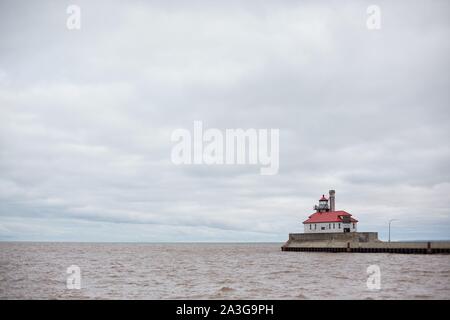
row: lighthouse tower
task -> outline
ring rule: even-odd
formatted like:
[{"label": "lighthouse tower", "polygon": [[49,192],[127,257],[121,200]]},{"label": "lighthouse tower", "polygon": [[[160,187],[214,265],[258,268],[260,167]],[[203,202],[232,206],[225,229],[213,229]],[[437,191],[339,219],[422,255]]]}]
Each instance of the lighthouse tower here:
[{"label": "lighthouse tower", "polygon": [[322,196],[319,200],[319,205],[315,205],[314,208],[317,212],[326,212],[330,211],[328,205],[328,199],[324,196],[326,195],[322,195]]}]

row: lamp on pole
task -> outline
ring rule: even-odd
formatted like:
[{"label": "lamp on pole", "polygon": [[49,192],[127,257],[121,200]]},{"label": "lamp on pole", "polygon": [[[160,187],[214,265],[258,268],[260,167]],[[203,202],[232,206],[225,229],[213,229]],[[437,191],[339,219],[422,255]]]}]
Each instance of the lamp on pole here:
[{"label": "lamp on pole", "polygon": [[391,236],[390,238],[391,230],[391,222],[398,220],[397,221],[399,220],[397,219],[392,219],[390,220],[389,221],[389,238],[388,242],[390,242]]}]

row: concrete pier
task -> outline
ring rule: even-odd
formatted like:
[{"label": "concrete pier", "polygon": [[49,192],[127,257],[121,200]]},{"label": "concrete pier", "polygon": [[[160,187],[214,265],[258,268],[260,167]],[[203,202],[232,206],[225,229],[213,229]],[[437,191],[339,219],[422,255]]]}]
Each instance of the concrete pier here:
[{"label": "concrete pier", "polygon": [[440,242],[385,242],[378,240],[378,232],[352,232],[348,233],[299,233],[289,234],[289,240],[281,247],[282,251],[324,252],[356,252],[379,253],[394,253],[417,254],[446,254],[450,253],[450,241]]}]

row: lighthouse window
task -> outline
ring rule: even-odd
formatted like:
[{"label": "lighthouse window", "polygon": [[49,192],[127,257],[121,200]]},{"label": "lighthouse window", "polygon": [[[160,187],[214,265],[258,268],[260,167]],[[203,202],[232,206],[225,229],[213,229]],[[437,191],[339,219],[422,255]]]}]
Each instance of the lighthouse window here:
[{"label": "lighthouse window", "polygon": [[329,229],[331,229],[331,224],[329,224]]},{"label": "lighthouse window", "polygon": [[309,227],[311,227],[309,229],[311,230],[312,229],[312,225],[310,223]]},{"label": "lighthouse window", "polygon": [[341,224],[339,222],[338,227],[340,230],[341,228]]},{"label": "lighthouse window", "polygon": [[333,223],[333,229],[335,229],[335,223]]},{"label": "lighthouse window", "polygon": [[353,228],[355,228],[355,223],[353,223]]},{"label": "lighthouse window", "polygon": [[317,229],[317,225],[315,224],[314,226],[316,227],[314,229],[316,230]]}]

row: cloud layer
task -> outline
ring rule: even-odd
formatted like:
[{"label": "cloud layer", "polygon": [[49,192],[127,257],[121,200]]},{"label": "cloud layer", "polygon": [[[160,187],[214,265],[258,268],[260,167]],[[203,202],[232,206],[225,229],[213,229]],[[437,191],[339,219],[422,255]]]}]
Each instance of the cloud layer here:
[{"label": "cloud layer", "polygon": [[[332,188],[337,190],[337,207],[356,215],[361,231],[379,231],[382,237],[386,234],[387,220],[396,217],[393,239],[450,239],[450,148],[447,140],[450,135],[449,23],[447,15],[450,5],[447,1],[380,1],[382,29],[374,31],[366,28],[368,2],[260,1],[215,1],[129,1],[76,1],[81,9],[81,30],[67,30],[66,25],[68,3],[48,1],[38,3],[3,1],[0,5],[0,214],[0,240],[141,241],[284,241],[289,232],[303,231],[302,222],[311,212],[320,195]],[[260,176],[258,166],[175,166],[171,161],[171,133],[178,128],[192,129],[194,120],[201,120],[207,128],[280,129],[280,168],[277,176]]]}]

